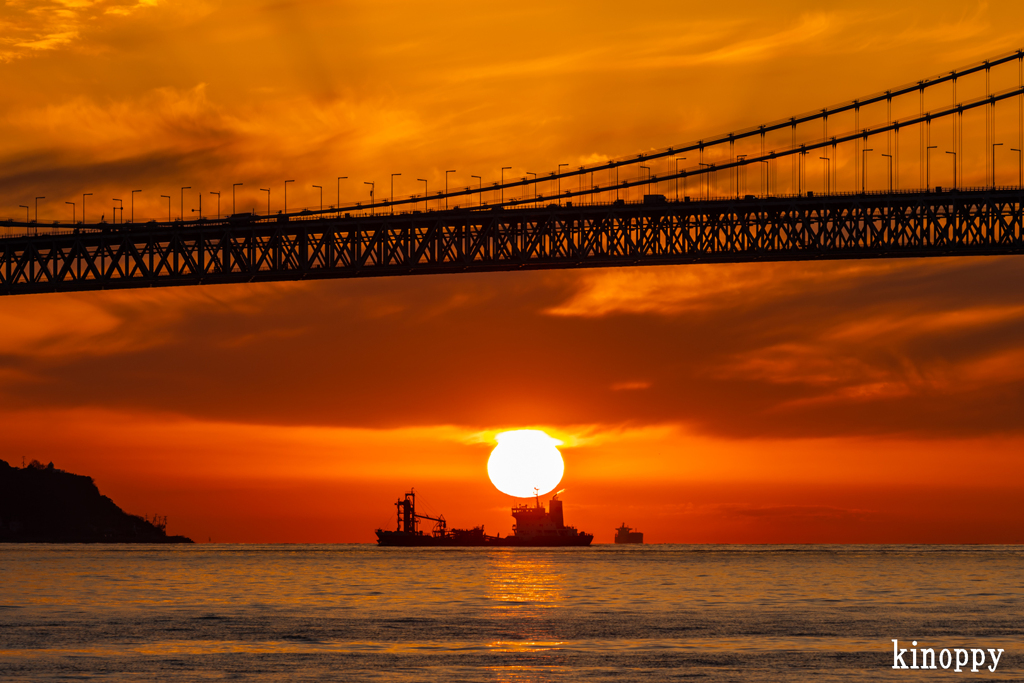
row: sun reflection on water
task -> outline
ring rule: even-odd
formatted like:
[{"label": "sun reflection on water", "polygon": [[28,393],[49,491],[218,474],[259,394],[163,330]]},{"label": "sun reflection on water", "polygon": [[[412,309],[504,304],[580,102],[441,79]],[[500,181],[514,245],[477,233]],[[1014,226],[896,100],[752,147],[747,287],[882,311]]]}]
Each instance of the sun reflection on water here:
[{"label": "sun reflection on water", "polygon": [[521,683],[528,682],[532,683],[539,680],[569,680],[574,673],[571,667],[561,666],[527,666],[506,665],[485,667],[495,683]]},{"label": "sun reflection on water", "polygon": [[498,610],[532,611],[549,609],[560,605],[563,601],[567,576],[560,567],[541,555],[517,553],[513,548],[508,551],[494,553],[489,564],[488,596]]}]

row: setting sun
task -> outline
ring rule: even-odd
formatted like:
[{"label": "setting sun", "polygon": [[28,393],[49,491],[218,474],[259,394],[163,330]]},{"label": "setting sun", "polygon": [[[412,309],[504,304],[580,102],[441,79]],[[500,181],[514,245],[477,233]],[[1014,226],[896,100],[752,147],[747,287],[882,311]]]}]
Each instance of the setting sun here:
[{"label": "setting sun", "polygon": [[561,480],[564,472],[564,462],[557,448],[562,442],[538,430],[517,430],[498,434],[495,438],[498,442],[488,461],[488,474],[493,484],[503,493],[522,498],[545,494],[555,489]]}]

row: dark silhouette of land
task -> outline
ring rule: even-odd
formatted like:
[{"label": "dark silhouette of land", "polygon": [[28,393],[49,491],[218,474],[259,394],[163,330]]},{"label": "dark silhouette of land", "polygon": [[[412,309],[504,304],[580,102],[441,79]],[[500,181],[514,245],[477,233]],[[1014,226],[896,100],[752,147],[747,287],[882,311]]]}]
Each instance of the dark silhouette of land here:
[{"label": "dark silhouette of land", "polygon": [[73,474],[35,461],[20,469],[0,459],[0,542],[57,543],[193,543],[185,536],[168,536],[165,530],[166,518],[150,520],[124,512],[109,498],[101,494],[91,477]]}]

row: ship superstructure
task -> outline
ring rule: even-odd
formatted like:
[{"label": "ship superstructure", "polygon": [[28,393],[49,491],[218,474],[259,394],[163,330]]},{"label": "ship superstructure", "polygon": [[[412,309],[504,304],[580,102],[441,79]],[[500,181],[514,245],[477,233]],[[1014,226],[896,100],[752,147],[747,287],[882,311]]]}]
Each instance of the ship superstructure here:
[{"label": "ship superstructure", "polygon": [[[376,529],[378,545],[387,546],[589,546],[593,539],[592,535],[564,525],[562,501],[558,499],[558,493],[551,497],[547,511],[536,496],[534,505],[525,504],[514,506],[511,512],[517,523],[513,526],[513,534],[505,537],[485,535],[483,525],[469,529],[448,529],[444,515],[433,516],[418,514],[416,510],[415,491],[411,490],[396,502],[397,518],[396,531]],[[420,519],[435,522],[429,534],[420,529]]]},{"label": "ship superstructure", "polygon": [[614,539],[614,544],[643,544],[643,532],[634,531],[623,523],[621,527],[617,528]]},{"label": "ship superstructure", "polygon": [[512,508],[512,515],[516,520],[513,537],[508,537],[509,545],[542,546],[551,546],[590,545],[593,539],[591,534],[580,532],[573,527],[564,526],[563,507],[557,493],[550,500],[546,511],[536,495],[534,505],[522,504]]}]

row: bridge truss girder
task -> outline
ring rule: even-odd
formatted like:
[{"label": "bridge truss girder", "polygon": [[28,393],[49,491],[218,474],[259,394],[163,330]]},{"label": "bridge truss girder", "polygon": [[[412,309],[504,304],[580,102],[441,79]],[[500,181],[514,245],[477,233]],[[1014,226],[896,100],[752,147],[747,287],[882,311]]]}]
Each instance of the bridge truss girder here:
[{"label": "bridge truss girder", "polygon": [[143,287],[509,270],[767,261],[1011,254],[1024,253],[1024,189],[778,198],[473,211],[469,210],[331,219],[270,221],[239,224],[223,221],[147,226],[112,226],[106,231],[0,238],[0,292],[7,294],[62,292]]}]

